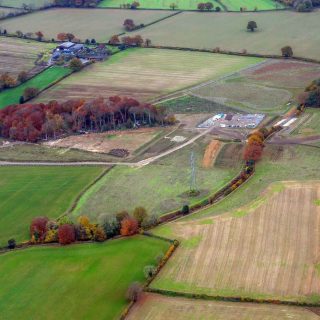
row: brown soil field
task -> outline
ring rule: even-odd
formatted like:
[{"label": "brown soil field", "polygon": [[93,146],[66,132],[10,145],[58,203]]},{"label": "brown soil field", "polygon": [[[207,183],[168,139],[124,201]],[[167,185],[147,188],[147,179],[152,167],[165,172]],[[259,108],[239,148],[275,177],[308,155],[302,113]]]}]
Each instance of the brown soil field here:
[{"label": "brown soil field", "polygon": [[35,67],[34,61],[35,63],[38,53],[45,52],[51,48],[52,44],[41,43],[33,41],[29,41],[15,38],[0,37],[0,73],[4,73],[7,72],[13,76],[17,76],[21,71],[31,71],[29,70]]},{"label": "brown soil field", "polygon": [[189,320],[244,320],[316,320],[320,318],[311,311],[303,308],[288,306],[264,305],[260,304],[240,303],[210,301],[172,297],[168,297],[161,295],[149,293],[143,295],[140,301],[136,303],[126,319],[129,320]]},{"label": "brown soil field", "polygon": [[138,130],[122,131],[111,131],[103,133],[92,133],[84,135],[71,136],[57,140],[43,143],[48,146],[59,147],[74,149],[78,149],[92,152],[103,153],[107,153],[114,149],[126,149],[131,154],[137,149],[154,138],[162,129],[156,128],[143,128]]},{"label": "brown soil field", "polygon": [[179,248],[151,285],[152,287],[182,292],[203,293],[212,295],[249,297],[256,298],[269,298],[296,301],[320,302],[320,276],[319,272],[320,258],[320,206],[318,205],[320,197],[320,181],[312,182],[281,182],[273,184],[258,198],[250,204],[219,216],[191,221],[183,221],[170,224],[182,242]]},{"label": "brown soil field", "polygon": [[243,161],[243,145],[239,143],[229,143],[222,146],[222,147],[220,151],[215,160],[214,164],[216,167],[223,168],[231,168],[235,166],[239,162]]},{"label": "brown soil field", "polygon": [[279,60],[269,60],[268,62],[255,68],[241,72],[241,75],[259,84],[264,84],[268,86],[282,88],[303,88],[307,86],[311,81],[320,77],[320,65],[318,64],[308,63],[304,62]]},{"label": "brown soil field", "polygon": [[83,98],[87,99],[99,96],[108,97],[113,95],[128,96],[142,100],[146,100],[206,81],[210,79],[216,79],[226,74],[234,71],[238,71],[251,65],[262,61],[261,59],[241,57],[226,56],[214,54],[197,52],[185,52],[172,50],[142,49],[132,49],[123,51],[112,56],[107,61],[100,63],[96,63],[87,67],[82,71],[68,77],[53,87],[41,94],[36,101],[46,101],[52,99],[62,100],[61,99]]},{"label": "brown soil field", "polygon": [[204,157],[203,155],[202,165],[204,168],[208,168],[212,167],[214,160],[221,146],[221,142],[217,140],[212,140],[209,144],[205,150]]},{"label": "brown soil field", "polygon": [[39,29],[43,32],[46,39],[56,38],[57,34],[61,32],[67,32],[72,33],[81,40],[90,39],[94,38],[97,42],[108,41],[112,35],[119,34],[124,32],[123,24],[124,20],[128,18],[133,19],[136,25],[150,23],[154,21],[170,15],[173,12],[167,11],[151,11],[145,10],[141,11],[135,10],[116,10],[93,9],[57,8],[53,9],[36,12],[31,15],[26,15],[6,20],[0,22],[0,27],[6,29],[10,33],[15,33],[17,29],[26,32],[31,32],[36,33]]}]

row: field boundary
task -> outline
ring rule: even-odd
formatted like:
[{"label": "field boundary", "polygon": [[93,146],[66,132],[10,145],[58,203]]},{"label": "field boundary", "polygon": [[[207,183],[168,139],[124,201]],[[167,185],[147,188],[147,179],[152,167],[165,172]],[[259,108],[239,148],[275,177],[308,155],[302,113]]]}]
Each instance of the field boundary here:
[{"label": "field boundary", "polygon": [[189,51],[194,52],[202,52],[218,54],[231,55],[249,57],[253,57],[271,59],[292,60],[294,60],[314,63],[319,64],[320,64],[320,60],[295,56],[289,58],[274,54],[269,55],[265,54],[249,53],[245,53],[234,51],[224,50],[206,49],[193,48],[183,47],[163,46],[159,45],[150,45],[147,47],[143,47],[146,48],[160,49],[171,50]]},{"label": "field boundary", "polygon": [[214,295],[200,294],[188,292],[181,292],[173,291],[169,290],[159,289],[148,287],[146,291],[151,293],[155,293],[171,297],[180,297],[192,299],[210,300],[221,301],[233,302],[244,303],[251,303],[285,305],[303,307],[320,307],[320,303],[314,303],[285,300],[275,299],[261,299],[245,297],[233,296],[228,297],[226,296]]},{"label": "field boundary", "polygon": [[61,218],[63,216],[71,214],[77,206],[80,200],[85,193],[98,182],[106,175],[116,166],[114,165],[107,168],[97,177],[90,183],[82,189],[75,199],[71,205],[64,213],[60,215],[57,219]]}]

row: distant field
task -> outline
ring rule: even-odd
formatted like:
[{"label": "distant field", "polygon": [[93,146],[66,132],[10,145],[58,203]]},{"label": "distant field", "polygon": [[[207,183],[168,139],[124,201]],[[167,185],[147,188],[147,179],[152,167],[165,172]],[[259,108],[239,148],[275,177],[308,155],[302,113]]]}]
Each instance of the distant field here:
[{"label": "distant field", "polygon": [[4,6],[18,8],[22,8],[24,4],[25,4],[33,9],[37,9],[43,7],[45,7],[50,5],[55,1],[51,0],[0,0],[0,6]]},{"label": "distant field", "polygon": [[18,243],[29,239],[29,226],[33,217],[43,215],[53,218],[55,218],[64,213],[81,190],[103,171],[101,167],[34,167],[0,167],[0,246],[4,246],[9,238],[15,238]]},{"label": "distant field", "polygon": [[[195,143],[153,163],[141,168],[131,168],[120,166],[114,168],[97,184],[84,195],[74,213],[76,215],[85,214],[95,218],[102,213],[108,213],[112,214],[122,210],[132,210],[138,206],[144,206],[150,213],[159,215],[178,208],[187,203],[195,203],[218,189],[235,176],[239,169],[239,165],[226,169],[220,169],[215,167],[208,169],[202,168],[202,160],[206,146],[211,140],[211,139]],[[189,197],[187,193],[190,187],[190,160],[191,150],[193,150],[196,158],[197,184],[202,193],[197,197]]]},{"label": "distant field", "polygon": [[[141,0],[143,1],[139,1],[140,5],[139,8],[150,9],[171,9],[170,6],[174,2],[177,6],[177,10],[197,10],[197,8],[199,1],[195,0],[177,0],[173,2],[169,0]],[[105,7],[118,8],[121,6],[119,5],[127,4],[127,2],[122,0],[103,0],[99,5],[99,7]],[[210,0],[209,2],[213,3],[214,8],[218,6],[222,9],[221,5],[214,1]]]},{"label": "distant field", "polygon": [[74,74],[39,96],[37,101],[44,101],[52,99],[71,99],[76,97],[91,98],[99,96],[108,97],[114,95],[124,95],[133,97],[141,100],[145,100],[149,99],[206,81],[210,79],[216,79],[226,74],[232,73],[262,61],[263,59],[220,55],[208,53],[185,52],[172,50],[144,49],[132,49],[116,54],[103,63],[97,63],[88,67],[80,73]]},{"label": "distant field", "polygon": [[98,320],[106,319],[111,320],[118,319],[121,312],[127,304],[125,293],[130,284],[135,281],[144,282],[143,268],[147,265],[155,264],[155,257],[167,250],[169,244],[163,241],[140,236],[130,238],[114,240],[101,244],[86,244],[63,247],[51,247],[33,248],[4,254],[0,256],[0,298],[1,318],[23,320],[28,319],[39,320],[44,318],[49,320],[58,319],[93,319]]},{"label": "distant field", "polygon": [[240,11],[240,7],[245,8],[249,11],[257,10],[258,11],[265,10],[269,10],[283,8],[283,5],[273,0],[225,0],[220,1],[227,7],[229,11]]},{"label": "distant field", "polygon": [[320,207],[318,206],[320,190],[320,182],[279,182],[271,185],[257,200],[220,216],[187,222],[181,221],[170,225],[182,241],[181,245],[175,254],[158,276],[151,286],[155,288],[194,293],[204,293],[213,295],[261,298],[270,298],[294,301],[307,301],[319,304],[320,298],[319,254],[318,239],[320,228]]},{"label": "distant field", "polygon": [[[3,17],[4,17],[11,13],[15,14],[24,11],[19,9],[14,8],[10,8],[0,7],[0,18]],[[0,4],[1,6],[1,1]]]},{"label": "distant field", "polygon": [[[288,11],[252,13],[231,13],[209,14],[185,12],[174,17],[160,22],[138,32],[144,38],[149,38],[154,45],[163,45],[184,47],[213,49],[218,47],[222,50],[228,50],[240,52],[245,49],[249,53],[272,54],[281,55],[281,48],[286,45],[290,45],[293,49],[294,55],[309,58],[319,59],[320,42],[319,23],[319,11],[316,10],[307,16],[296,12]],[[258,29],[256,32],[247,32],[246,27],[249,20],[257,21]]]},{"label": "distant field", "polygon": [[19,98],[23,95],[25,88],[36,88],[40,90],[44,89],[50,84],[68,74],[72,71],[68,68],[53,66],[26,82],[14,88],[7,89],[0,93],[0,109],[12,104],[16,104],[19,103]]},{"label": "distant field", "polygon": [[168,297],[161,295],[148,293],[144,295],[140,302],[135,304],[127,319],[132,320],[150,319],[155,320],[193,320],[197,319],[228,320],[316,320],[320,318],[311,311],[301,308],[288,306],[264,305],[260,304],[240,303],[210,301],[195,299],[188,299],[176,297]]},{"label": "distant field", "polygon": [[11,75],[15,77],[22,71],[28,71],[35,67],[34,63],[37,59],[37,55],[43,52],[46,52],[54,46],[52,44],[42,43],[34,41],[23,40],[21,39],[4,37],[0,37],[0,74],[7,72]]},{"label": "distant field", "polygon": [[56,38],[57,34],[63,32],[70,32],[83,41],[88,38],[91,39],[93,38],[97,41],[102,41],[107,42],[113,34],[119,34],[124,32],[123,23],[125,19],[132,18],[137,25],[142,23],[146,24],[172,14],[170,11],[145,11],[123,10],[110,10],[58,8],[46,10],[0,22],[0,28],[6,28],[9,33],[14,33],[18,30],[23,30],[23,32],[31,32],[36,33],[39,29],[43,32],[46,39]]}]

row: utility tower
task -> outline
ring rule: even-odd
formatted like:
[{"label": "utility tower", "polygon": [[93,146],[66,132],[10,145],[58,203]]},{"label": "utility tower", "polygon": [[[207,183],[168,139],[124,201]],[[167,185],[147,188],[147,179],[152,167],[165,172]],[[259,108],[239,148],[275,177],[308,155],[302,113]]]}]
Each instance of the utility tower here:
[{"label": "utility tower", "polygon": [[190,185],[190,192],[196,192],[197,190],[196,179],[196,175],[195,158],[194,151],[191,152],[190,161],[191,170]]}]

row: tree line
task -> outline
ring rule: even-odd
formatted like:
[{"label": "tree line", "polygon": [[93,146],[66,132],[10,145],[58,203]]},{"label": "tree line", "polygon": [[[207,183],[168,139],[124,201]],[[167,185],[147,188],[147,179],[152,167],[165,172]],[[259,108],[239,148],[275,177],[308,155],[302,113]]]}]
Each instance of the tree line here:
[{"label": "tree line", "polygon": [[320,108],[320,78],[313,81],[306,87],[304,92],[299,95],[299,102],[306,107]]},{"label": "tree line", "polygon": [[54,100],[47,103],[29,103],[12,105],[0,110],[0,136],[6,138],[22,141],[35,142],[41,139],[57,138],[58,136],[86,131],[101,132],[111,130],[135,128],[143,126],[165,125],[169,125],[175,122],[174,116],[167,114],[165,108],[161,106],[155,106],[148,103],[141,103],[135,99],[126,97],[113,96],[106,99],[101,97],[91,100],[86,101],[82,99],[70,100],[61,103]]}]

